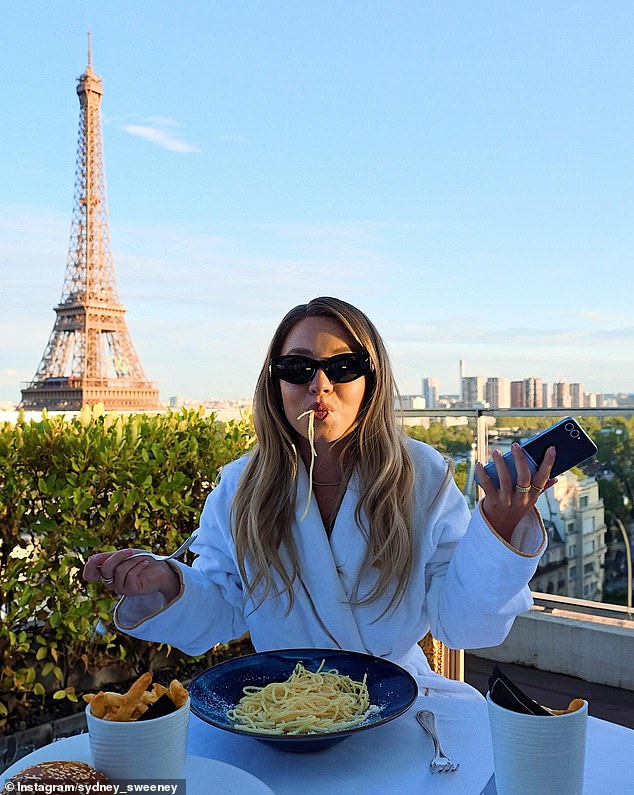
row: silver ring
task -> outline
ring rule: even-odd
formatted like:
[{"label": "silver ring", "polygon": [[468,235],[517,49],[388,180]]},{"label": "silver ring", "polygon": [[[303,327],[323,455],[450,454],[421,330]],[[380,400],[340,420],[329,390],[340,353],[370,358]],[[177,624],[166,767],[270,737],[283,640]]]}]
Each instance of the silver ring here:
[{"label": "silver ring", "polygon": [[541,488],[539,487],[531,481],[530,487],[536,490],[540,494],[544,492],[544,488]]},{"label": "silver ring", "polygon": [[109,578],[101,577],[101,578],[104,583],[109,585],[113,583],[114,582],[114,578]]},{"label": "silver ring", "polygon": [[525,494],[530,492],[531,488],[531,485],[526,486],[522,486],[518,484],[516,484],[515,488],[521,493]]}]

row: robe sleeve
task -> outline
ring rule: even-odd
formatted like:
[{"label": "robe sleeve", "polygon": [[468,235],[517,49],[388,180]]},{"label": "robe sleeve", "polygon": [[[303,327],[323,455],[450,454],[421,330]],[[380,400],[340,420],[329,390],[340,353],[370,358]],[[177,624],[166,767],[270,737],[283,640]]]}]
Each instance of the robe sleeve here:
[{"label": "robe sleeve", "polygon": [[[546,535],[540,516],[536,510],[524,518],[515,529],[509,545],[488,524],[479,504],[470,517],[465,499],[451,478],[438,495],[431,509],[418,520],[425,528],[425,543],[430,545],[425,571],[425,611],[432,635],[451,648],[480,648],[497,645],[502,642],[510,630],[515,617],[529,609],[533,602],[528,583],[534,574],[546,543]],[[427,478],[431,474],[427,467]]]},{"label": "robe sleeve", "polygon": [[168,643],[191,655],[202,654],[218,642],[226,642],[241,637],[247,630],[243,611],[244,597],[242,582],[235,560],[229,520],[232,500],[236,485],[242,470],[242,459],[224,468],[220,483],[207,498],[199,523],[198,536],[191,549],[197,556],[191,567],[177,562],[169,563],[177,569],[181,582],[180,594],[166,606],[160,594],[121,598],[114,613],[116,626],[127,633],[144,640]]}]

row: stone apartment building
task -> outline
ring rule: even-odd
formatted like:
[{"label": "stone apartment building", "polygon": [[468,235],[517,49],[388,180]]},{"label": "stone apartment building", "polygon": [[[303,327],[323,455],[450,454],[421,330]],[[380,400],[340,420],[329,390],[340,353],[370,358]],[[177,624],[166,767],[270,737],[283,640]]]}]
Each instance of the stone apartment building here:
[{"label": "stone apartment building", "polygon": [[558,482],[539,498],[537,505],[544,521],[549,537],[549,546],[531,583],[532,590],[583,599],[600,601],[602,597],[606,548],[605,538],[606,532],[603,502],[599,496],[597,481],[592,478],[577,475],[572,471],[559,476]]}]

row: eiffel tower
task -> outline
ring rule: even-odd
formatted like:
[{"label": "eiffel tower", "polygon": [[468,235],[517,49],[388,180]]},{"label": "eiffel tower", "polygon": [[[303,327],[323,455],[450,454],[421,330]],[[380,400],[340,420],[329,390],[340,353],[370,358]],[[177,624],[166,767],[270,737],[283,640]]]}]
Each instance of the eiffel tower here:
[{"label": "eiffel tower", "polygon": [[22,388],[22,408],[31,409],[78,410],[83,406],[102,402],[106,409],[130,411],[158,410],[159,394],[155,385],[147,380],[128,331],[124,316],[126,310],[120,305],[110,244],[100,113],[100,104],[103,92],[101,79],[92,71],[90,37],[87,68],[78,80],[77,91],[80,104],[80,117],[76,167],[74,202],[68,258],[60,303],[55,308],[56,320],[43,356],[33,380]]}]

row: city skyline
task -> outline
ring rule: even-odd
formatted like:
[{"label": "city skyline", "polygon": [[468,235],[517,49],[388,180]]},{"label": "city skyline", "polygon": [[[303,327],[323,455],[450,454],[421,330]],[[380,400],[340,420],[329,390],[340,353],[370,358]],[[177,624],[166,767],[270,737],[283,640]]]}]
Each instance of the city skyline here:
[{"label": "city skyline", "polygon": [[[503,382],[506,389],[511,392],[513,386],[523,384],[528,386],[529,382],[533,382],[532,388],[546,389],[549,396],[554,394],[558,387],[570,388],[572,392],[582,395],[631,395],[633,392],[619,392],[615,393],[610,390],[587,390],[582,381],[577,379],[567,380],[561,378],[551,382],[541,376],[534,373],[530,375],[525,374],[518,378],[511,378],[504,374],[464,374],[464,361],[460,359],[459,370],[460,395],[463,391],[465,380],[469,381],[480,380],[483,386],[488,386],[493,382],[499,382],[496,387]],[[422,378],[422,393],[426,392],[426,382],[433,382],[439,394],[451,394],[446,392],[441,393],[437,378],[431,377]]]},{"label": "city skyline", "polygon": [[78,0],[52,5],[29,0],[4,12],[0,97],[5,112],[0,151],[0,261],[2,268],[0,331],[0,401],[16,402],[40,361],[61,293],[68,252],[77,129],[75,82],[86,66],[87,30],[92,30],[94,71],[103,79],[104,149],[115,272],[129,327],[148,378],[157,382],[162,401],[177,393],[203,399],[250,397],[273,329],[289,307],[320,294],[338,295],[365,310],[385,338],[401,393],[418,393],[422,373],[434,373],[448,393],[459,393],[458,359],[463,358],[470,373],[503,373],[513,381],[535,371],[547,381],[580,381],[588,392],[633,392],[632,320],[634,175],[630,149],[634,8],[628,3],[568,2],[553,4],[540,0],[525,7],[478,1],[449,8],[426,2],[313,4],[185,2],[114,2],[98,9]]},{"label": "city skyline", "polygon": [[459,363],[460,379],[460,389],[455,393],[443,389],[439,379],[433,376],[422,377],[418,392],[406,394],[400,391],[401,397],[412,403],[408,408],[422,408],[416,404],[416,398],[424,398],[426,408],[433,408],[448,402],[455,408],[481,406],[495,408],[524,408],[581,407],[592,408],[622,405],[634,397],[633,392],[588,391],[580,381],[560,381],[549,382],[539,376],[533,375],[513,380],[503,375],[464,375],[463,360]]}]

